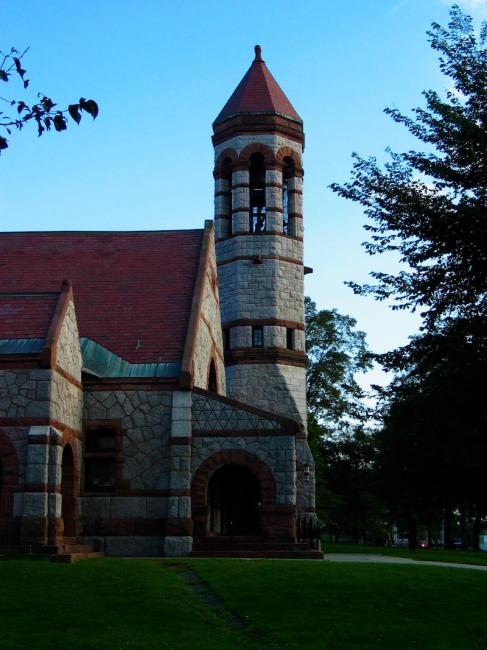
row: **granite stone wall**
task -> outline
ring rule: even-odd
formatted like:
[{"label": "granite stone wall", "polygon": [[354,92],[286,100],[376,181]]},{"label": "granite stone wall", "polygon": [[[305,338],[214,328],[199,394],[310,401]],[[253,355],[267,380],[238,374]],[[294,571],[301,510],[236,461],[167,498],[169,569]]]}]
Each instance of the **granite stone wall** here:
[{"label": "granite stone wall", "polygon": [[233,398],[273,413],[294,419],[306,426],[306,416],[305,369],[300,367],[272,364],[240,364],[226,367],[228,392]]},{"label": "granite stone wall", "polygon": [[214,237],[210,237],[209,262],[205,278],[202,307],[196,337],[194,372],[194,385],[204,389],[208,388],[208,377],[211,360],[214,359],[217,375],[218,393],[226,395],[226,383],[223,356],[223,345],[220,312],[220,303],[218,289],[218,279],[216,266]]},{"label": "granite stone wall", "polygon": [[123,435],[123,480],[128,482],[129,489],[165,489],[169,487],[169,446],[168,441],[171,429],[172,393],[160,391],[136,391],[99,391],[85,393],[84,417],[87,422],[91,420],[119,420]]},{"label": "granite stone wall", "polygon": [[57,365],[78,381],[81,381],[82,359],[74,303],[70,302],[66,312],[57,344],[56,351]]}]

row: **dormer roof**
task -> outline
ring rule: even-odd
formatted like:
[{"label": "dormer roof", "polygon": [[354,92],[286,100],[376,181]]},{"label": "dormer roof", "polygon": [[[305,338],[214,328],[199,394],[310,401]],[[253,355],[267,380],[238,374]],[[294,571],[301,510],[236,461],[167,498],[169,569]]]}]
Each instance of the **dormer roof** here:
[{"label": "dormer roof", "polygon": [[301,119],[284,93],[270,72],[261,56],[261,46],[255,45],[255,58],[247,72],[214,122],[214,126],[237,115],[248,114],[271,114],[280,115],[301,123]]}]

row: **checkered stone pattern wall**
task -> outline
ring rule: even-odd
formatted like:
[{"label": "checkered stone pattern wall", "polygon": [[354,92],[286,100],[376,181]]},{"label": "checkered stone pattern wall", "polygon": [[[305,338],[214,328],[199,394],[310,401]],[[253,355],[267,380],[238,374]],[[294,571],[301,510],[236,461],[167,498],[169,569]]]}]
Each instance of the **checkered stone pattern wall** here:
[{"label": "checkered stone pattern wall", "polygon": [[281,429],[281,424],[275,420],[267,419],[248,410],[239,409],[227,403],[198,394],[193,394],[192,417],[192,423],[193,431],[223,431],[227,430],[238,431],[276,431]]}]

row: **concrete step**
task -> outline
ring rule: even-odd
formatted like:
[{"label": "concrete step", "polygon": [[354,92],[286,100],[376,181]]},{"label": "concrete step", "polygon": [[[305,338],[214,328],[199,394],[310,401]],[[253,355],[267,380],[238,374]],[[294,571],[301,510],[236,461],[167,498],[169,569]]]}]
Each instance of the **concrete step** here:
[{"label": "concrete step", "polygon": [[218,549],[220,550],[193,550],[191,557],[203,557],[210,558],[214,557],[229,558],[258,558],[291,559],[323,559],[323,552],[316,550],[274,550],[268,549],[256,550]]},{"label": "concrete step", "polygon": [[86,559],[96,559],[104,557],[104,553],[93,551],[86,552],[79,552],[67,553],[59,554],[51,556],[51,561],[55,562],[66,563],[74,563]]}]

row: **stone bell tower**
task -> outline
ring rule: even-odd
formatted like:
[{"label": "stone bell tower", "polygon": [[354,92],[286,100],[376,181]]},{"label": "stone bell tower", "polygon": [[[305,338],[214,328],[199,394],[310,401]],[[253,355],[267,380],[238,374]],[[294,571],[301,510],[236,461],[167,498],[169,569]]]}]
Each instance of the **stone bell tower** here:
[{"label": "stone bell tower", "polygon": [[[227,390],[229,396],[260,408],[300,421],[306,431],[304,291],[302,191],[304,135],[301,119],[267,68],[261,56],[261,48],[257,45],[251,66],[213,123],[215,158],[215,230],[223,331],[224,335]],[[304,439],[301,449],[296,449],[298,467],[301,459],[307,475],[314,465]]]}]

